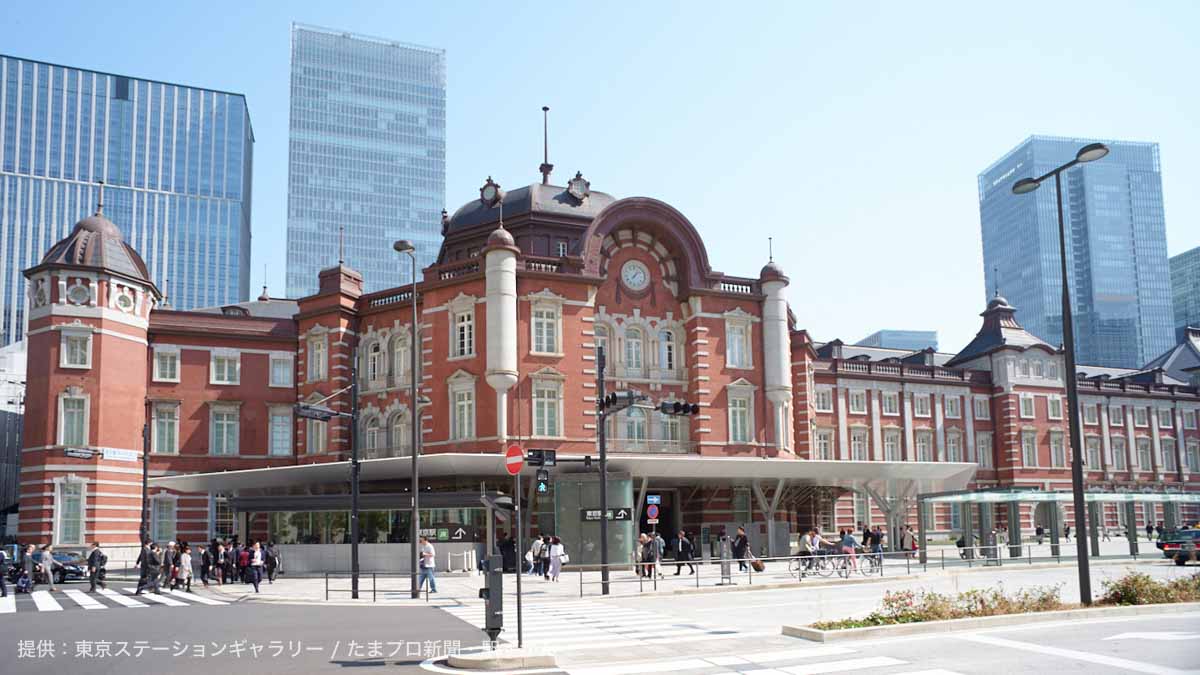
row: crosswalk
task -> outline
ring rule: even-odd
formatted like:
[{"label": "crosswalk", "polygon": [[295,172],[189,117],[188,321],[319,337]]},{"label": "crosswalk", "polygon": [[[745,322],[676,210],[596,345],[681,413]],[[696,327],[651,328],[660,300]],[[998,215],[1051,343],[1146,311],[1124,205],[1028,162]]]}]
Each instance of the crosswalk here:
[{"label": "crosswalk", "polygon": [[227,605],[231,603],[204,596],[177,590],[164,590],[160,596],[151,593],[135,596],[136,587],[98,589],[96,593],[88,593],[81,589],[68,588],[57,591],[37,590],[28,594],[16,594],[11,589],[7,596],[0,598],[0,615],[24,612],[56,612],[72,610],[91,611],[113,609],[134,609],[154,606],[181,607]]},{"label": "crosswalk", "polygon": [[635,675],[645,673],[666,673],[706,675],[816,675],[830,673],[861,672],[885,672],[889,675],[962,675],[954,671],[939,669],[923,669],[901,659],[885,656],[864,655],[848,647],[822,645],[760,652],[736,652],[736,655],[702,656],[682,659],[628,662],[591,666],[568,667],[563,670],[569,675]]}]

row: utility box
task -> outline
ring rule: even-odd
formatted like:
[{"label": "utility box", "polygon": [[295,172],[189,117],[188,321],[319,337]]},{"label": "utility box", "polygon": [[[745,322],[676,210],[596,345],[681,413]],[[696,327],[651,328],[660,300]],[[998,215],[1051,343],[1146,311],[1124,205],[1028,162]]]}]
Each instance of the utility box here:
[{"label": "utility box", "polygon": [[485,601],[484,609],[485,619],[484,630],[493,646],[503,629],[503,566],[502,555],[493,555],[488,558],[488,570],[485,574],[484,580],[485,584],[479,591],[479,597]]}]

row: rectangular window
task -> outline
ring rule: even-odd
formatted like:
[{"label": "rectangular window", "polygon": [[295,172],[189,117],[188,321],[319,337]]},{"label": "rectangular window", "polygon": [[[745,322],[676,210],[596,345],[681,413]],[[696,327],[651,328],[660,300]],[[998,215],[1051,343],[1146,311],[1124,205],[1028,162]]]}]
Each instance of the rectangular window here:
[{"label": "rectangular window", "polygon": [[994,465],[992,435],[987,432],[977,433],[976,442],[976,447],[979,467],[983,468],[992,468]]},{"label": "rectangular window", "polygon": [[1058,366],[1056,362],[1052,361],[1047,364],[1047,377],[1051,379],[1058,379]]},{"label": "rectangular window", "polygon": [[1127,450],[1125,438],[1121,437],[1112,437],[1111,442],[1113,458],[1113,469],[1117,471],[1125,471],[1127,467],[1126,456]]},{"label": "rectangular window", "polygon": [[154,381],[179,382],[179,352],[175,351],[157,350],[154,353],[154,372],[153,377]]},{"label": "rectangular window", "polygon": [[1021,435],[1022,461],[1025,467],[1037,467],[1037,437],[1035,431],[1024,431]]},{"label": "rectangular window", "polygon": [[913,399],[914,415],[917,417],[931,417],[931,402],[928,394],[914,394]]},{"label": "rectangular window", "polygon": [[459,312],[453,315],[454,331],[451,357],[466,357],[474,354],[474,342],[473,311]]},{"label": "rectangular window", "polygon": [[210,448],[210,454],[226,456],[238,454],[239,418],[238,408],[212,406],[211,411]]},{"label": "rectangular window", "polygon": [[1185,429],[1193,430],[1197,428],[1197,412],[1193,410],[1189,410],[1183,412],[1183,423]]},{"label": "rectangular window", "polygon": [[290,387],[293,383],[293,361],[289,356],[273,355],[270,358],[270,376],[269,385],[275,387]]},{"label": "rectangular window", "polygon": [[682,440],[680,420],[678,417],[660,415],[660,427],[662,440],[675,442]]},{"label": "rectangular window", "polygon": [[240,358],[237,354],[231,355],[226,355],[213,353],[211,360],[211,371],[210,384],[235,385],[239,383],[240,375]]},{"label": "rectangular window", "polygon": [[867,523],[869,519],[869,509],[868,496],[862,492],[855,492],[853,501],[854,511],[854,516],[856,523]]},{"label": "rectangular window", "polygon": [[561,403],[560,388],[555,382],[535,382],[533,394],[534,404],[534,414],[533,427],[535,436],[552,437],[558,437],[562,435],[559,412]]},{"label": "rectangular window", "polygon": [[176,500],[167,498],[153,498],[152,523],[152,536],[155,541],[162,542],[174,540],[176,533]]},{"label": "rectangular window", "polygon": [[534,344],[533,351],[537,353],[554,354],[559,352],[557,333],[558,322],[557,311],[551,308],[538,308],[533,310],[533,340]]},{"label": "rectangular window", "polygon": [[990,419],[990,411],[989,400],[985,398],[974,398],[974,415],[976,419],[982,420],[986,420]]},{"label": "rectangular window", "polygon": [[930,462],[934,461],[933,448],[933,436],[928,432],[918,432],[915,437],[915,441],[917,453],[917,461],[926,462]]},{"label": "rectangular window", "polygon": [[730,397],[729,402],[730,430],[730,441],[734,443],[750,443],[749,416],[749,399],[741,397]]},{"label": "rectangular window", "polygon": [[1124,425],[1124,414],[1122,406],[1118,405],[1109,405],[1109,422],[1110,426],[1120,427]]},{"label": "rectangular window", "polygon": [[850,413],[859,414],[866,414],[866,402],[867,396],[865,391],[849,391],[849,409]]},{"label": "rectangular window", "polygon": [[828,389],[819,389],[815,391],[814,405],[816,412],[833,412],[832,391]]},{"label": "rectangular window", "polygon": [[65,545],[82,545],[84,531],[83,524],[84,520],[83,483],[76,481],[66,481],[58,484],[58,501],[56,511],[57,526],[56,531],[56,542]]},{"label": "rectangular window", "polygon": [[962,443],[961,436],[957,433],[951,433],[946,435],[946,444],[948,459],[951,462],[963,462]]},{"label": "rectangular window", "polygon": [[1173,420],[1174,414],[1172,409],[1162,408],[1157,410],[1158,416],[1158,424],[1160,428],[1174,428]]},{"label": "rectangular window", "polygon": [[750,362],[748,348],[748,327],[740,324],[727,324],[726,332],[727,340],[727,363],[729,367],[742,368],[750,368]]},{"label": "rectangular window", "polygon": [[1086,467],[1091,470],[1099,470],[1102,468],[1101,461],[1101,438],[1090,437],[1085,440],[1086,450]]},{"label": "rectangular window", "polygon": [[60,366],[66,368],[90,368],[91,362],[91,335],[65,332],[62,333]]},{"label": "rectangular window", "polygon": [[961,418],[961,398],[957,396],[948,396],[944,398],[946,419],[956,419]]},{"label": "rectangular window", "polygon": [[821,460],[833,460],[833,433],[829,430],[818,430],[816,434],[816,444],[817,454],[816,459]]},{"label": "rectangular window", "polygon": [[327,343],[324,336],[308,340],[307,381],[314,381],[325,380],[327,372]]},{"label": "rectangular window", "polygon": [[884,446],[884,455],[886,461],[902,461],[901,450],[901,441],[900,432],[895,430],[889,430],[884,432],[884,436],[883,440]]},{"label": "rectangular window", "polygon": [[213,499],[211,537],[226,540],[230,539],[237,532],[234,511],[230,508],[227,497],[220,495],[214,495]]},{"label": "rectangular window", "polygon": [[1018,370],[1019,374],[1023,377],[1030,377],[1030,365],[1028,360],[1021,359],[1018,363]]},{"label": "rectangular window", "polygon": [[473,391],[467,390],[457,390],[452,393],[453,407],[451,440],[462,440],[474,438],[474,408]]},{"label": "rectangular window", "polygon": [[1048,419],[1061,420],[1062,418],[1062,401],[1061,397],[1055,396],[1051,396],[1047,398],[1048,410]]},{"label": "rectangular window", "polygon": [[324,453],[327,447],[327,441],[328,427],[327,422],[315,420],[307,419],[305,433],[306,433],[305,444],[307,454],[317,454]]},{"label": "rectangular window", "polygon": [[1064,440],[1063,435],[1057,431],[1050,434],[1051,460],[1052,466],[1061,468],[1066,466],[1066,458]]},{"label": "rectangular window", "polygon": [[868,446],[867,431],[863,429],[856,429],[851,432],[851,459],[857,461],[865,461],[869,459],[868,454]]},{"label": "rectangular window", "polygon": [[1094,404],[1083,404],[1082,408],[1083,416],[1082,414],[1084,424],[1094,425],[1098,423],[1098,407]]},{"label": "rectangular window", "polygon": [[159,404],[154,407],[154,434],[152,451],[157,454],[178,454],[178,406],[174,404]]},{"label": "rectangular window", "polygon": [[1144,427],[1148,426],[1148,413],[1147,408],[1143,407],[1133,407],[1134,419],[1134,425],[1138,427]]},{"label": "rectangular window", "polygon": [[1153,468],[1152,455],[1152,441],[1148,438],[1137,438],[1136,442],[1138,465],[1138,469],[1142,471],[1151,471]]},{"label": "rectangular window", "polygon": [[82,397],[63,397],[61,401],[62,415],[62,430],[60,444],[68,446],[86,446],[88,442],[87,400]]},{"label": "rectangular window", "polygon": [[283,408],[271,409],[270,416],[270,425],[269,454],[273,456],[290,456],[292,452],[292,432],[293,428],[292,415],[290,409]]},{"label": "rectangular window", "polygon": [[1186,461],[1187,467],[1190,472],[1200,472],[1200,444],[1192,442],[1187,445],[1186,452]]},{"label": "rectangular window", "polygon": [[1034,396],[1031,394],[1020,394],[1020,417],[1026,419],[1032,419],[1035,415],[1035,409]]},{"label": "rectangular window", "polygon": [[899,394],[896,392],[882,392],[882,414],[889,416],[899,416]]},{"label": "rectangular window", "polygon": [[1039,378],[1044,377],[1044,366],[1043,362],[1039,360],[1036,360],[1032,363],[1033,369],[1032,375]]},{"label": "rectangular window", "polygon": [[1160,440],[1161,462],[1162,471],[1171,472],[1177,471],[1175,458],[1176,445],[1174,439],[1164,438]]},{"label": "rectangular window", "polygon": [[567,254],[567,243],[560,241],[556,243],[556,252],[558,257],[565,257]]}]

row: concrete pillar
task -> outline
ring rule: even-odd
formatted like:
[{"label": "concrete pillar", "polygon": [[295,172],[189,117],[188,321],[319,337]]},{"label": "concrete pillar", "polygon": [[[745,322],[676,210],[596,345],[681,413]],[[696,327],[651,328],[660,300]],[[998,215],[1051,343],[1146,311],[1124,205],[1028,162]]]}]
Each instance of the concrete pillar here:
[{"label": "concrete pillar", "polygon": [[1175,529],[1178,527],[1177,504],[1172,502],[1163,502],[1164,524],[1164,529],[1169,530]]},{"label": "concrete pillar", "polygon": [[1139,530],[1137,526],[1136,507],[1136,502],[1126,502],[1122,505],[1125,510],[1126,531],[1126,535],[1129,545],[1130,555],[1138,555],[1138,545]]},{"label": "concrete pillar", "polygon": [[[981,503],[977,505],[978,518],[977,525],[977,545],[983,547],[995,544],[991,539],[992,519],[992,513],[993,505],[989,503]],[[982,558],[995,557],[994,553],[987,550],[982,550]]]},{"label": "concrete pillar", "polygon": [[1061,512],[1058,502],[1049,502],[1050,507],[1048,510],[1050,514],[1049,532],[1050,536],[1051,555],[1057,557],[1061,555],[1060,543],[1061,529]]},{"label": "concrete pillar", "polygon": [[975,509],[973,504],[969,502],[965,502],[955,506],[959,509],[960,527],[960,535],[963,539],[965,544],[964,552],[967,559],[974,559],[974,550],[973,546],[976,542],[974,540],[973,513]]},{"label": "concrete pillar", "polygon": [[517,346],[517,322],[516,259],[520,251],[515,245],[510,234],[501,227],[490,235],[485,250],[486,328],[486,381],[497,393],[497,411],[496,434],[502,446],[507,440],[507,391],[518,381]]},{"label": "concrete pillar", "polygon": [[1007,508],[1009,551],[1011,558],[1018,558],[1022,556],[1021,535],[1021,518],[1020,503],[1015,501],[1010,501]]},{"label": "concrete pillar", "polygon": [[1094,501],[1087,504],[1088,512],[1088,535],[1090,542],[1090,549],[1092,557],[1098,557],[1100,554],[1099,547],[1100,539],[1101,515],[1103,507],[1103,503]]},{"label": "concrete pillar", "polygon": [[[766,398],[770,401],[774,427],[773,444],[777,450],[785,450],[786,428],[792,421],[785,416],[785,404],[792,400],[792,369],[786,291],[789,281],[779,266],[771,262],[760,273],[760,286],[764,295],[762,304],[763,320],[764,361],[763,368]],[[768,529],[772,519],[768,517]]]},{"label": "concrete pillar", "polygon": [[918,522],[918,541],[919,561],[924,564],[928,561],[927,550],[927,524],[925,518],[924,500],[918,500],[917,516]]}]

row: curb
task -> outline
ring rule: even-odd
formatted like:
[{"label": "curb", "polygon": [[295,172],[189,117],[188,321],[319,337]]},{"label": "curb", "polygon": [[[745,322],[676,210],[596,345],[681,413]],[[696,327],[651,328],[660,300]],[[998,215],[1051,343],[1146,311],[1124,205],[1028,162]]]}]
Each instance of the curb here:
[{"label": "curb", "polygon": [[532,652],[520,649],[509,649],[505,648],[493,651],[485,651],[462,654],[450,654],[447,660],[448,666],[469,671],[503,671],[520,670],[530,668],[553,668],[557,666],[555,656],[542,652]]},{"label": "curb", "polygon": [[859,640],[947,632],[953,632],[1074,619],[1084,619],[1113,616],[1117,617],[1169,613],[1188,613],[1200,610],[1200,603],[1174,603],[1166,604],[1108,607],[1067,610],[969,618],[834,630],[822,630],[804,626],[783,625],[780,634],[822,643]]}]

